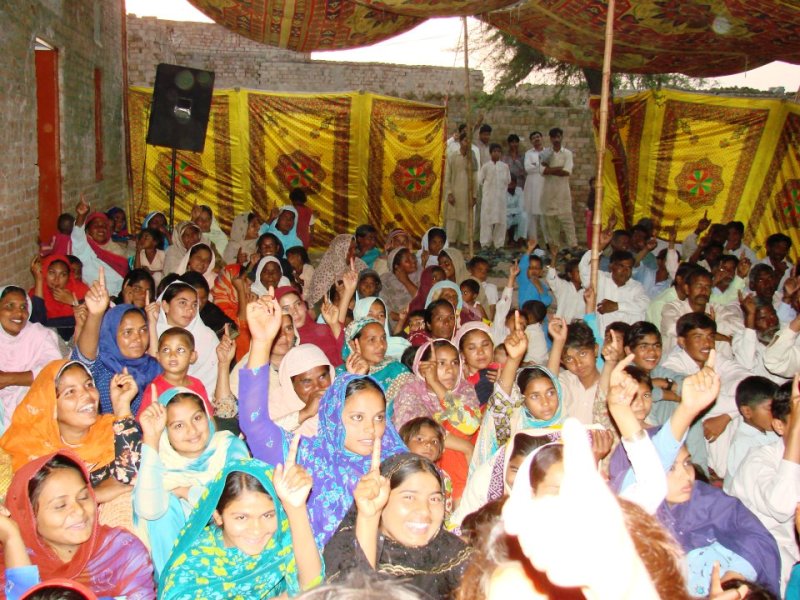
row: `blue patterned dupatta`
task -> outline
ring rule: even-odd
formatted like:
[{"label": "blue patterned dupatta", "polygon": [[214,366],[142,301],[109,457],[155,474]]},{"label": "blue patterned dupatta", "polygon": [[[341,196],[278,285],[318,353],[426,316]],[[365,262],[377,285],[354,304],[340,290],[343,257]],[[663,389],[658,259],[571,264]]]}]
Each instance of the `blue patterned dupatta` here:
[{"label": "blue patterned dupatta", "polygon": [[[182,530],[159,581],[159,598],[164,600],[181,599],[272,598],[286,592],[292,597],[300,592],[288,519],[272,484],[274,468],[256,459],[244,459],[230,462],[216,477],[207,489]],[[228,475],[234,472],[242,472],[256,477],[275,503],[277,529],[262,552],[256,556],[245,554],[237,548],[229,548],[225,546],[221,529],[211,520],[224,488]]]}]

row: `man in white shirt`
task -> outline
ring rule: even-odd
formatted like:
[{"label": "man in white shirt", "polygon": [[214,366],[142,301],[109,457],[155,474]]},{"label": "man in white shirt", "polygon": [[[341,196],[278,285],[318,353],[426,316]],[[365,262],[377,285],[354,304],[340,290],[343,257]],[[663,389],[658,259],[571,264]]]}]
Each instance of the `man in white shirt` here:
[{"label": "man in white shirt", "polygon": [[740,221],[732,221],[727,224],[728,237],[725,246],[725,253],[734,255],[740,259],[743,251],[745,256],[753,265],[758,261],[757,257],[754,251],[742,242],[745,229],[744,224]]},{"label": "man in white shirt", "polygon": [[[616,251],[611,255],[610,264],[610,274],[598,270],[597,291],[596,296],[597,300],[598,324],[601,332],[605,332],[606,326],[615,321],[622,321],[629,324],[645,319],[645,314],[650,301],[641,283],[631,279],[634,261],[634,257],[630,252],[622,251]],[[590,276],[591,251],[587,251],[582,258],[579,267],[583,287],[587,288],[591,285]]]},{"label": "man in white shirt", "polygon": [[778,334],[779,328],[779,321],[774,308],[771,303],[765,303],[752,296],[747,296],[742,299],[741,306],[744,313],[744,328],[733,335],[731,345],[734,357],[737,362],[757,375],[764,377],[778,384],[784,383],[786,378],[771,372],[765,367],[764,355],[768,346]]},{"label": "man in white shirt", "polygon": [[541,205],[547,244],[562,245],[562,234],[569,248],[577,245],[576,232],[572,212],[572,201],[569,180],[574,165],[572,152],[562,146],[563,132],[560,128],[554,128],[549,131],[552,148],[540,155],[540,160],[543,167],[542,174],[544,178],[541,200]]},{"label": "man in white shirt", "polygon": [[792,567],[800,559],[800,555],[795,532],[795,514],[800,498],[800,393],[788,382],[777,391],[771,406],[773,430],[782,438],[774,443],[751,449],[739,467],[733,479],[731,493],[738,498],[754,513],[773,536],[778,544],[781,557],[781,593],[784,593]]},{"label": "man in white shirt", "polygon": [[540,156],[544,149],[541,132],[535,131],[530,134],[529,138],[532,148],[525,153],[523,162],[526,175],[524,187],[524,205],[528,215],[528,225],[527,238],[532,239],[545,239],[542,221],[541,198],[544,181],[540,160]]}]

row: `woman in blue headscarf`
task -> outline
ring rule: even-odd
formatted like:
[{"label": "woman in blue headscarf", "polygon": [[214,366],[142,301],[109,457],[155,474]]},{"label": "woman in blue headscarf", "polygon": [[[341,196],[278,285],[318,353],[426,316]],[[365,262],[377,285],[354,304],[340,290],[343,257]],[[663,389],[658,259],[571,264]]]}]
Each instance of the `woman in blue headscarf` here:
[{"label": "woman in blue headscarf", "polygon": [[312,482],[310,477],[293,463],[275,468],[258,460],[244,459],[230,462],[215,478],[188,519],[188,523],[181,533],[159,581],[159,596],[162,600],[185,599],[271,598],[293,596],[320,583],[324,575],[322,561],[311,534],[306,509],[306,501]]},{"label": "woman in blue headscarf", "polygon": [[297,220],[298,222],[297,210],[291,205],[285,205],[279,209],[277,216],[273,221],[263,224],[259,230],[259,234],[271,233],[277,237],[285,249],[299,246],[304,247],[302,242],[297,234]]},{"label": "woman in blue headscarf", "polygon": [[[88,367],[94,379],[100,395],[101,414],[113,414],[113,410],[109,389],[111,380],[116,373],[123,373],[124,368],[134,378],[139,391],[131,404],[132,413],[137,414],[144,389],[162,370],[156,359],[148,354],[149,336],[147,321],[144,311],[131,304],[119,304],[104,314],[105,307],[101,304],[96,305],[88,293],[86,301],[90,314],[70,358],[79,361]],[[106,291],[104,303],[108,306],[108,296]],[[96,322],[101,319],[102,321],[98,329]]]},{"label": "woman in blue headscarf", "polygon": [[161,394],[156,402],[147,407],[139,417],[143,434],[140,468],[133,495],[134,521],[139,537],[149,545],[157,578],[168,558],[180,530],[185,525],[187,517],[213,478],[232,460],[250,457],[243,441],[229,431],[216,431],[215,424],[202,398],[188,388],[174,387]]},{"label": "woman in blue headscarf", "polygon": [[[315,482],[308,504],[312,527],[317,545],[321,548],[333,534],[352,503],[352,493],[360,478],[370,469],[371,457],[375,444],[381,444],[381,457],[386,458],[406,449],[394,427],[386,419],[386,399],[381,387],[372,377],[345,374],[338,376],[319,401],[319,423],[317,437],[300,439],[297,463],[309,471]],[[248,305],[247,315],[252,341],[247,367],[240,372],[239,415],[240,427],[255,458],[274,465],[283,461],[291,436],[270,420],[268,408],[269,369],[263,367],[268,363],[271,345],[281,325],[281,307],[273,298],[265,297]]]}]

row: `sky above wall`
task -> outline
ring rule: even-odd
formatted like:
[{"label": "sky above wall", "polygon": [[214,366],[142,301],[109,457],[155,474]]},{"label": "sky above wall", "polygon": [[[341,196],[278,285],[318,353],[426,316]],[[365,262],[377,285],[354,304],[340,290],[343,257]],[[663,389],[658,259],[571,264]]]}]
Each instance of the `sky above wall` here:
[{"label": "sky above wall", "polygon": [[[410,31],[369,47],[347,50],[311,53],[314,59],[359,62],[374,62],[452,67],[463,67],[463,25],[459,18],[430,19]],[[779,62],[774,62],[751,71],[734,75],[706,80],[712,87],[742,86],[763,90],[782,86],[787,92],[796,92],[800,87],[800,66]],[[140,16],[154,16],[165,19],[189,21],[212,22],[186,0],[126,0],[127,12]],[[492,86],[493,70],[485,50],[480,47],[481,30],[486,26],[474,19],[469,18],[470,52],[470,67],[483,69],[488,86]],[[548,83],[546,75],[535,75],[528,80],[532,83]]]}]

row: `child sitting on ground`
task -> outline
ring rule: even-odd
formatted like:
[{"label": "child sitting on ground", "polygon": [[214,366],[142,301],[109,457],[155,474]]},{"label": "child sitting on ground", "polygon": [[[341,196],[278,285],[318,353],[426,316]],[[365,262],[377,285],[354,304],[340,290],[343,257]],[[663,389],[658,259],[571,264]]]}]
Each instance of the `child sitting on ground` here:
[{"label": "child sitting on ground", "polygon": [[293,270],[293,276],[292,278],[295,283],[299,283],[304,290],[309,286],[315,270],[310,261],[306,248],[300,246],[296,246],[286,250],[286,258]]},{"label": "child sitting on ground", "polygon": [[[564,389],[565,401],[564,411],[566,416],[576,418],[584,424],[589,425],[593,423],[593,407],[601,374],[596,367],[598,348],[593,331],[584,321],[575,321],[567,325],[563,319],[555,316],[550,323],[548,329],[553,342],[548,365],[549,369],[558,376],[560,382]],[[561,369],[562,363],[566,371]]]},{"label": "child sitting on ground", "polygon": [[462,297],[461,322],[480,321],[487,318],[486,312],[480,304],[477,299],[480,292],[480,284],[475,280],[470,278],[461,282],[460,286]]},{"label": "child sitting on ground", "polygon": [[146,269],[152,276],[157,287],[164,275],[165,255],[165,251],[161,249],[163,242],[163,236],[160,231],[153,229],[144,229],[137,235],[136,252],[133,261],[133,268],[137,269],[140,268]]},{"label": "child sitting on ground", "polygon": [[528,340],[528,346],[523,361],[526,365],[535,364],[543,365],[547,363],[548,357],[548,342],[545,329],[546,323],[547,310],[545,304],[537,300],[528,300],[522,305],[520,313],[523,315],[527,324],[525,328],[525,334]]}]

